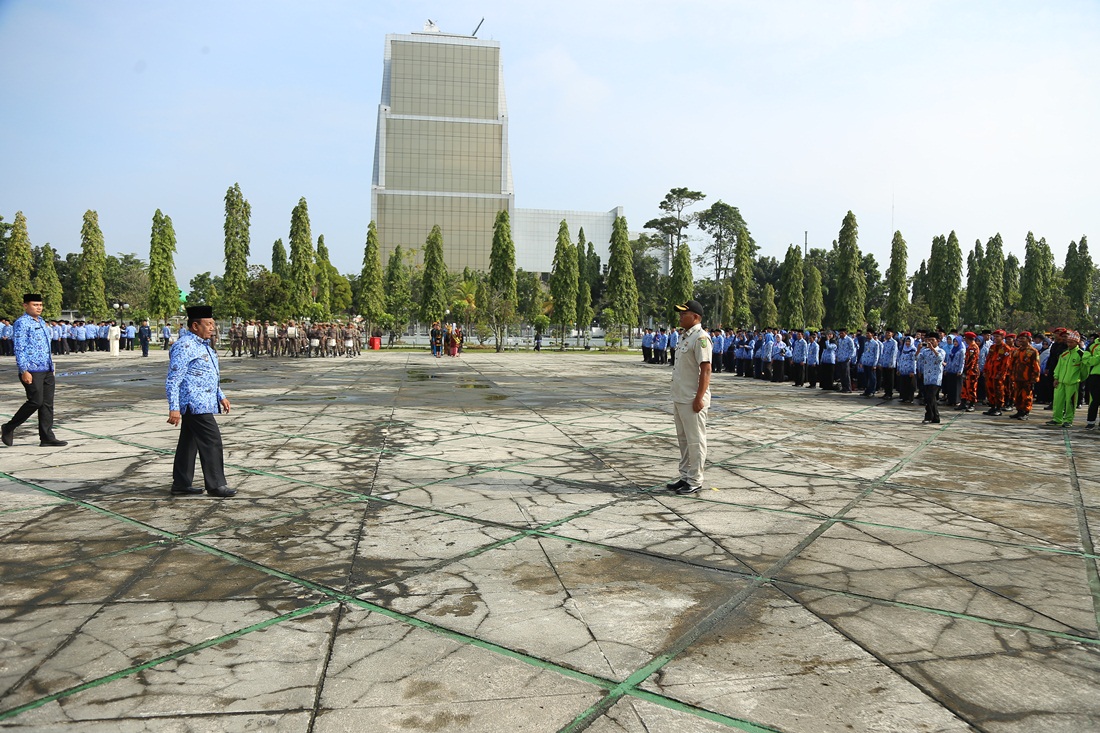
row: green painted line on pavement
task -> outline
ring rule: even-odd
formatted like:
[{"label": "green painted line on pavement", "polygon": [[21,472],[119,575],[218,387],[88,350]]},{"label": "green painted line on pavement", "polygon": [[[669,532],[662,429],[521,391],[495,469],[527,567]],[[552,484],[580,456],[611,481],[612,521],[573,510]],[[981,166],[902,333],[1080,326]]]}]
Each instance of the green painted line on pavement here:
[{"label": "green painted line on pavement", "polygon": [[1070,463],[1070,475],[1073,500],[1078,522],[1080,539],[1090,558],[1085,561],[1087,578],[1091,593],[1096,621],[1098,634],[1100,634],[1100,573],[1086,513],[1077,470],[1076,463],[1070,440],[1070,434],[1068,430],[1063,430],[1063,435],[1065,451]]}]

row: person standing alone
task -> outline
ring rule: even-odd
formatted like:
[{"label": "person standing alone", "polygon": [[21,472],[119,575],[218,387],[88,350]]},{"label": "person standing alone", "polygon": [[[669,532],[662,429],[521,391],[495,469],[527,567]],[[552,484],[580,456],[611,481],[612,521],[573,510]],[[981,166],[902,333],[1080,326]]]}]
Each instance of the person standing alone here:
[{"label": "person standing alone", "polygon": [[671,390],[675,423],[680,455],[678,480],[665,486],[680,495],[694,494],[702,490],[703,470],[707,452],[706,433],[707,414],[711,398],[709,387],[711,371],[712,346],[709,338],[701,326],[703,309],[699,301],[691,300],[684,304],[676,306],[684,334],[678,345],[673,371]]},{"label": "person standing alone", "polygon": [[53,429],[55,381],[50,339],[46,324],[41,315],[44,305],[42,296],[38,294],[25,294],[23,298],[24,315],[20,316],[13,325],[13,347],[20,380],[25,390],[27,399],[10,421],[0,427],[0,439],[6,446],[12,447],[15,429],[37,411],[38,417],[40,445],[44,447],[60,447],[68,444],[54,437]]}]

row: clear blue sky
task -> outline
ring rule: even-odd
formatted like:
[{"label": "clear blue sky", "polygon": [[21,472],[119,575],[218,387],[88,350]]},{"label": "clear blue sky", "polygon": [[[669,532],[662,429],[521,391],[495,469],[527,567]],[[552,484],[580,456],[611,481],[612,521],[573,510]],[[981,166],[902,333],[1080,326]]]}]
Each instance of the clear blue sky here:
[{"label": "clear blue sky", "polygon": [[78,250],[82,214],[97,209],[109,252],[148,255],[151,218],[157,208],[172,217],[179,242],[176,274],[183,289],[198,271],[222,272],[223,196],[238,181],[252,206],[252,261],[269,264],[271,243],[288,235],[291,210],[302,195],[308,200],[314,238],[322,233],[341,272],[358,272],[370,210],[370,179],[385,33],[418,31],[429,17],[447,32],[469,33],[485,17],[479,36],[502,42],[517,207],[604,210],[623,204],[632,231],[660,213],[656,206],[670,187],[687,186],[739,207],[762,251],[778,258],[808,230],[810,246],[829,246],[849,208],[860,221],[860,245],[886,267],[893,228],[908,241],[911,272],[927,254],[933,236],[956,230],[965,250],[999,232],[1020,257],[1028,229],[1049,240],[1060,266],[1069,242],[1089,233],[1100,244],[1100,3],[1090,0],[1045,3],[1008,1],[604,2],[377,2],[0,0],[0,213],[10,222],[18,209],[26,213],[33,245],[50,242],[63,253]]}]

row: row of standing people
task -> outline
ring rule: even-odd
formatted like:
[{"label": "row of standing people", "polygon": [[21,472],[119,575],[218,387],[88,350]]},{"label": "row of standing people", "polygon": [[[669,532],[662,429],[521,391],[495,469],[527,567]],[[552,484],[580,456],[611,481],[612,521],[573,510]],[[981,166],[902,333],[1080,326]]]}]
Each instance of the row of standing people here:
[{"label": "row of standing people", "polygon": [[293,320],[277,322],[252,320],[233,324],[229,330],[229,355],[236,357],[248,356],[253,357],[343,357],[350,358],[361,354],[366,331],[356,323],[298,323]]},{"label": "row of standing people", "polygon": [[[153,334],[146,319],[139,327],[132,321],[128,324],[114,320],[97,322],[78,320],[43,320],[45,334],[50,342],[52,355],[81,354],[91,352],[103,352],[117,355],[121,351],[132,351],[138,344],[146,357]],[[0,318],[0,356],[15,356],[14,323],[5,318]]]},{"label": "row of standing people", "polygon": [[464,336],[461,327],[453,323],[442,325],[438,321],[432,323],[429,333],[429,339],[432,356],[440,359],[444,353],[452,357],[458,357],[461,353]]}]

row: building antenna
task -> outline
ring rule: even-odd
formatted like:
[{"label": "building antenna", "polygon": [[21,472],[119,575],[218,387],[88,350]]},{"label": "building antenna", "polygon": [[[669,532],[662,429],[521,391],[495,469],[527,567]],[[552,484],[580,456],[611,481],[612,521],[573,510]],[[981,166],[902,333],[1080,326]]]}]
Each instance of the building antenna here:
[{"label": "building antenna", "polygon": [[485,18],[483,17],[477,26],[471,34],[472,37],[476,37],[476,35],[481,26],[484,22]]}]

